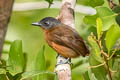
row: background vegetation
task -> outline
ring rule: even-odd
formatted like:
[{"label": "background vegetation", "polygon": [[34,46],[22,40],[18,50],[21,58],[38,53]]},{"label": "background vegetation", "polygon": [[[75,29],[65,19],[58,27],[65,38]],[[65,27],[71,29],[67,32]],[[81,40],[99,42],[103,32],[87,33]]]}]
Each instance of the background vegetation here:
[{"label": "background vegetation", "polygon": [[[31,80],[57,80],[57,78],[55,75],[54,70],[56,63],[56,56],[57,56],[56,52],[47,45],[44,39],[43,33],[41,29],[39,27],[35,27],[30,24],[33,22],[39,21],[43,18],[48,16],[55,17],[59,14],[60,9],[46,8],[45,9],[41,9],[22,11],[13,11],[11,18],[11,21],[9,25],[3,51],[2,58],[0,66],[0,80],[18,80],[22,79]],[[119,52],[120,44],[120,26],[117,24],[120,24],[120,9],[119,0],[115,0],[114,2],[118,5],[114,9],[110,9],[107,0],[78,0],[76,4],[83,5],[92,7],[97,10],[95,11],[98,12],[94,15],[89,15],[81,13],[75,13],[75,19],[76,29],[84,39],[85,39],[89,46],[91,50],[91,52],[90,56],[85,58],[81,57],[72,60],[73,65],[71,66],[72,68],[72,79],[75,80],[111,80],[110,76],[114,80],[119,80],[120,78],[120,64],[119,60],[120,50]],[[16,0],[15,4],[16,3],[31,2],[46,1],[44,0]],[[45,0],[51,4],[52,0]],[[58,1],[62,1],[60,0],[55,0]]]}]

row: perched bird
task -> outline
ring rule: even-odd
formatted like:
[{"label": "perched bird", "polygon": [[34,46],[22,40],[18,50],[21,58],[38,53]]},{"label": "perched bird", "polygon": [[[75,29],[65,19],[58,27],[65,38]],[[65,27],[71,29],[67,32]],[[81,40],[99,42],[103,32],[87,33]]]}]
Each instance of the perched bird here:
[{"label": "perched bird", "polygon": [[79,55],[85,56],[89,54],[89,50],[87,46],[85,44],[82,38],[74,28],[73,30],[73,28],[66,25],[62,23],[58,20],[52,17],[47,17],[43,19],[40,22],[32,23],[32,25],[39,26],[41,27],[44,33],[45,39],[50,47],[51,47],[57,52],[61,55],[65,57],[66,58],[75,58],[81,56]]}]

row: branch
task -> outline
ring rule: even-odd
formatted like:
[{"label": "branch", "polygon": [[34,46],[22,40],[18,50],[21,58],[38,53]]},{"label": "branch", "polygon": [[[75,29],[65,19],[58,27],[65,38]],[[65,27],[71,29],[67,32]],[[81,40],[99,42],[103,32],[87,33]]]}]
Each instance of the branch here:
[{"label": "branch", "polygon": [[8,24],[10,19],[12,8],[14,0],[0,0],[0,56],[1,58],[2,50],[3,46],[6,33]]},{"label": "branch", "polygon": [[[74,28],[75,28],[74,25],[75,27],[74,18],[74,10],[76,2],[76,0],[62,0],[62,5],[61,9],[60,14],[58,17],[58,18],[62,23]],[[55,70],[58,76],[58,79],[61,80],[72,80],[71,75],[71,69],[70,64],[60,64],[62,65],[57,65]],[[65,58],[61,56],[60,55],[57,59],[57,63],[64,62],[65,62],[66,58]]]}]

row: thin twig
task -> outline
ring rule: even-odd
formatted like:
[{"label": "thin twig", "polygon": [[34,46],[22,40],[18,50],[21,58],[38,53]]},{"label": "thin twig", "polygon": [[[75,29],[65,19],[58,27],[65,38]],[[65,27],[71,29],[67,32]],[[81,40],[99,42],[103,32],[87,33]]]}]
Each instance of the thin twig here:
[{"label": "thin twig", "polygon": [[113,57],[113,56],[117,50],[116,48],[112,53],[110,57],[106,59],[109,60]]},{"label": "thin twig", "polygon": [[[111,71],[108,64],[108,60],[107,59],[109,58],[109,54],[108,56],[107,53],[104,52],[102,48],[101,40],[96,40],[97,43],[100,49],[101,53],[102,54],[106,64],[106,69],[107,67],[108,74],[110,78],[110,80],[112,80],[112,76]],[[114,55],[114,54],[113,53],[113,55]]]},{"label": "thin twig", "polygon": [[101,41],[99,40],[97,40],[97,43],[100,49],[101,54],[107,58],[110,56],[106,55],[108,54],[104,52],[102,48]]},{"label": "thin twig", "polygon": [[107,71],[108,71],[108,74],[110,78],[110,80],[112,80],[112,78],[111,69],[109,67],[108,60],[105,58]]},{"label": "thin twig", "polygon": [[87,68],[95,68],[105,65],[106,62],[102,62],[104,63],[94,66],[90,66]]}]

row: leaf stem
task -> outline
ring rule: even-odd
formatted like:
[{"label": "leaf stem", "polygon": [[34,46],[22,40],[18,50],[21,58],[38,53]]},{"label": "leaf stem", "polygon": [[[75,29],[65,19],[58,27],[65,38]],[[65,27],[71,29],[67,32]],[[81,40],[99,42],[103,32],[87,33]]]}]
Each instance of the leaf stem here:
[{"label": "leaf stem", "polygon": [[[97,42],[100,49],[102,55],[103,55],[106,65],[106,66],[110,80],[112,80],[112,76],[108,63],[109,60],[108,59],[110,58],[108,54],[107,56],[107,53],[104,52],[102,48],[101,41],[102,40],[96,40],[96,42]],[[113,53],[113,55],[114,55],[114,54]],[[112,56],[112,55],[111,54],[111,56]]]},{"label": "leaf stem", "polygon": [[106,64],[106,66],[108,73],[110,80],[112,80],[112,76],[111,71],[109,67],[108,60],[105,58],[104,57]]}]

